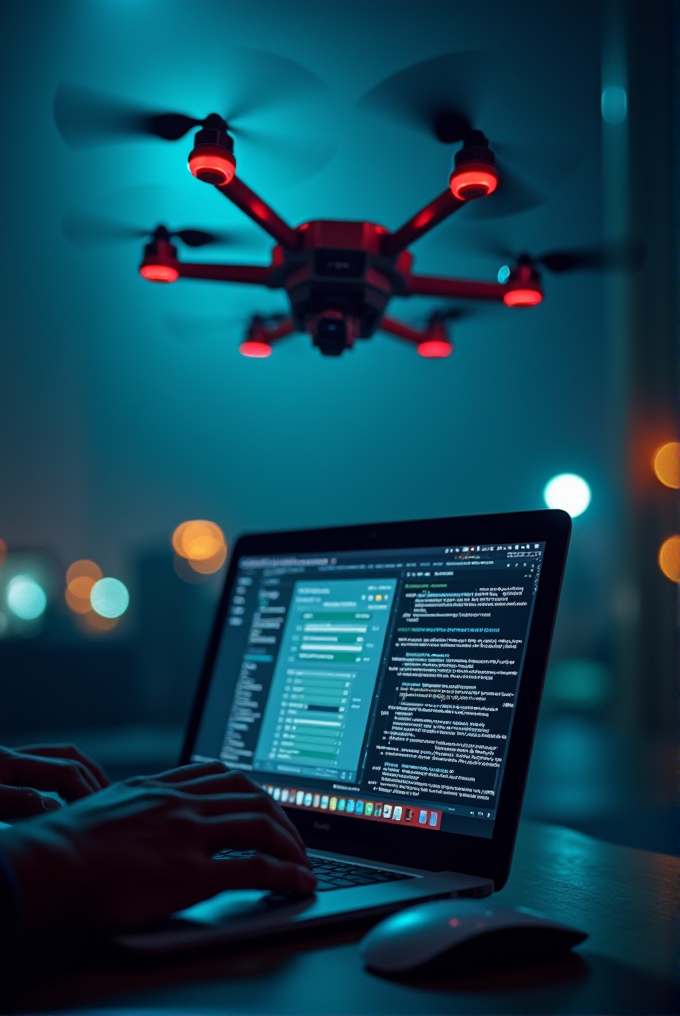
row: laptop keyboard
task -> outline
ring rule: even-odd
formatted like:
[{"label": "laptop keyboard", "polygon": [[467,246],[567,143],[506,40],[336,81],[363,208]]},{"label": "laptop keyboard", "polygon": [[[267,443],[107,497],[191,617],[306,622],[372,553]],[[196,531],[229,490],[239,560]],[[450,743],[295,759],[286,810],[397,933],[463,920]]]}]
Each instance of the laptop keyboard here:
[{"label": "laptop keyboard", "polygon": [[[315,892],[322,892],[336,889],[383,883],[412,878],[416,876],[398,872],[319,857],[310,857],[311,869],[318,879]],[[253,857],[254,851],[242,851],[225,849],[214,856],[219,859],[226,859]]]}]

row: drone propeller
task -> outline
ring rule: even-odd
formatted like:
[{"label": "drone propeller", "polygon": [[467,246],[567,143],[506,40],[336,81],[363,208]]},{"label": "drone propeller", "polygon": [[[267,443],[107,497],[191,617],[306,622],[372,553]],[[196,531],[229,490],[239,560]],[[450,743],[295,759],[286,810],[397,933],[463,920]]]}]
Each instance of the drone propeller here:
[{"label": "drone propeller", "polygon": [[[474,143],[475,135],[485,140],[479,129],[489,79],[487,54],[478,52],[463,52],[441,56],[412,65],[383,80],[358,101],[359,107],[397,122],[443,144]],[[535,208],[545,202],[546,196],[509,167],[508,163],[518,164],[532,178],[540,177],[545,183],[555,184],[572,172],[581,160],[578,152],[500,144],[494,140],[492,144],[499,176],[498,186],[488,201],[471,201],[465,215],[475,218],[492,218],[512,215]]]},{"label": "drone propeller", "polygon": [[[295,163],[296,178],[315,172],[331,158],[335,151],[327,129],[329,90],[322,80],[301,64],[278,55],[250,49],[237,49],[225,54],[230,70],[229,85],[217,91],[223,93],[214,104],[233,135],[246,146],[265,149],[268,158]],[[148,108],[134,101],[70,82],[62,82],[57,89],[54,102],[54,118],[59,133],[68,146],[76,150],[148,136],[167,141],[177,141],[193,128],[202,127],[208,118],[191,116],[184,112]],[[309,128],[309,135],[296,139],[287,134],[273,134],[247,123],[248,118],[258,119],[259,115],[291,102],[303,103],[302,117]]]},{"label": "drone propeller", "polygon": [[535,266],[541,265],[552,273],[559,274],[574,271],[588,271],[617,272],[631,274],[639,270],[646,260],[646,248],[641,239],[633,234],[616,239],[579,248],[549,251],[540,255],[533,255],[525,252],[517,254],[501,246],[492,246],[485,248],[486,252],[511,263],[523,263]]},{"label": "drone propeller", "polygon": [[65,237],[76,246],[85,248],[114,242],[138,239],[151,239],[155,236],[164,239],[179,238],[186,246],[196,248],[208,245],[245,245],[252,235],[244,231],[212,232],[190,228],[170,231],[160,224],[155,230],[142,228],[100,217],[71,213],[65,216],[62,225],[62,230]]}]

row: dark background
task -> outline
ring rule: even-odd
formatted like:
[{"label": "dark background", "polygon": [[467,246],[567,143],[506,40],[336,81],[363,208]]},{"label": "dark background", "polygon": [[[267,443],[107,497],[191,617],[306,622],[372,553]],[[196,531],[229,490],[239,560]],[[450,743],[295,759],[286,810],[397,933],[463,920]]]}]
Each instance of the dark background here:
[{"label": "dark background", "polygon": [[[575,526],[526,811],[628,843],[671,851],[677,841],[672,827],[676,589],[657,569],[657,547],[676,529],[675,493],[660,486],[649,467],[653,449],[676,434],[676,83],[673,79],[674,6],[665,0],[621,2],[461,2],[227,3],[210,0],[5,0],[0,7],[2,182],[0,428],[0,533],[10,551],[0,575],[0,598],[12,571],[34,569],[49,593],[44,619],[0,636],[0,737],[12,744],[36,737],[77,739],[120,775],[173,763],[219,589],[219,578],[186,585],[173,570],[170,535],[184,518],[209,518],[221,525],[230,544],[240,532],[538,508],[546,481],[559,472],[579,472],[592,487],[592,504]],[[536,209],[502,219],[477,221],[464,210],[413,247],[416,271],[493,280],[501,262],[485,245],[542,251],[635,232],[647,245],[647,263],[634,277],[544,276],[545,301],[530,312],[487,307],[454,328],[455,355],[443,361],[422,360],[407,346],[380,334],[339,359],[322,358],[304,335],[283,344],[264,362],[237,353],[249,314],[286,310],[282,293],[194,281],[154,288],[137,275],[141,241],[77,248],[64,236],[63,219],[70,213],[100,214],[144,227],[244,228],[243,244],[230,250],[186,253],[184,258],[266,263],[271,245],[236,209],[185,171],[190,138],[172,145],[151,140],[70,151],[51,117],[54,92],[64,80],[200,115],[219,106],[243,55],[233,47],[252,47],[299,61],[325,80],[331,93],[322,122],[301,103],[256,115],[255,128],[302,139],[326,133],[339,146],[334,157],[309,177],[251,145],[237,151],[240,175],[294,225],[314,217],[370,219],[393,229],[445,187],[451,152],[423,136],[354,108],[364,91],[409,64],[452,51],[485,51],[479,83],[483,127],[493,141],[557,150],[553,173],[540,172],[530,155],[515,164],[548,199]],[[131,607],[113,632],[97,636],[79,629],[63,601],[65,568],[86,556],[130,587]],[[617,125],[602,120],[601,90],[612,83],[628,90],[628,117]],[[438,300],[394,300],[389,313],[419,326]],[[558,152],[579,164],[567,174]]]}]

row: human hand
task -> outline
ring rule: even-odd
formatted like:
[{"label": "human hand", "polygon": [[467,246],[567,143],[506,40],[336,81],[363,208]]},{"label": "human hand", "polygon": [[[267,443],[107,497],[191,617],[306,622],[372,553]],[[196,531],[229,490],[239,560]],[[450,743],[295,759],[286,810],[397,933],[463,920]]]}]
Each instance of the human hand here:
[{"label": "human hand", "polygon": [[[40,818],[0,833],[0,845],[14,869],[22,891],[27,929],[39,930],[58,922],[110,931],[143,925],[227,889],[247,888],[310,892],[315,884],[299,833],[277,804],[242,773],[227,770],[221,762],[187,766],[148,778],[136,777]],[[225,847],[256,851],[251,858],[218,860],[213,856]]]},{"label": "human hand", "polygon": [[60,803],[51,797],[43,796],[40,791],[56,792],[64,801],[74,801],[109,786],[110,781],[99,765],[72,744],[41,745],[37,744],[13,749],[0,747],[0,820],[8,821],[43,814],[61,807]]}]

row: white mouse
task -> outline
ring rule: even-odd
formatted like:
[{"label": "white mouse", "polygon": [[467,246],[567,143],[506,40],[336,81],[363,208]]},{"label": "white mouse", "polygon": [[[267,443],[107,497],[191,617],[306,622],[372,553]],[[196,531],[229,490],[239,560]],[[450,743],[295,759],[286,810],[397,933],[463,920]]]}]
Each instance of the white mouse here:
[{"label": "white mouse", "polygon": [[587,938],[587,933],[557,922],[533,910],[496,905],[488,901],[448,899],[413,906],[392,915],[373,928],[363,939],[360,947],[363,960],[368,968],[381,973],[396,974],[437,969],[452,974],[457,974],[501,966],[532,963],[559,956]]}]

